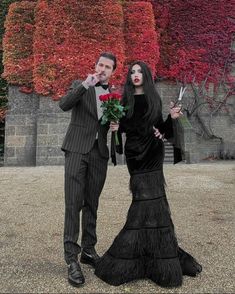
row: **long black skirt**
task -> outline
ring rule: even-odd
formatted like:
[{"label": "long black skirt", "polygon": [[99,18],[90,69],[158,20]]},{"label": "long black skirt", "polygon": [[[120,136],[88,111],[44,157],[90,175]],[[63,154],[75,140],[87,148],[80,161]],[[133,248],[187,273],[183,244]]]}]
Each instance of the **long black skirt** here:
[{"label": "long black skirt", "polygon": [[95,274],[108,284],[117,286],[130,281],[138,279],[148,278],[163,287],[176,287],[182,285],[182,275],[196,276],[202,269],[195,259],[178,246],[170,211],[165,191],[165,183],[162,169],[152,171],[133,173],[130,179],[130,188],[132,192],[133,199],[127,215],[126,223],[123,228],[114,240],[111,246],[107,251],[100,259],[95,269]]}]

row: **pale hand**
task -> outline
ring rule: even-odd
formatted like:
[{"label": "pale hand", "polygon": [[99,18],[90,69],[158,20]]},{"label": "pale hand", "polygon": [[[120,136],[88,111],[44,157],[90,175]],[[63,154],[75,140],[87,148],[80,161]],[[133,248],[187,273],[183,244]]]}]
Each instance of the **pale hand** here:
[{"label": "pale hand", "polygon": [[84,82],[88,87],[93,86],[95,86],[99,81],[99,73],[94,73],[96,74],[89,74]]},{"label": "pale hand", "polygon": [[160,133],[159,129],[158,129],[153,126],[155,138],[156,137],[160,139],[163,139],[164,137],[164,135]]},{"label": "pale hand", "polygon": [[172,119],[176,119],[183,115],[182,111],[181,110],[182,106],[181,108],[181,105],[177,105],[176,107],[174,102],[171,102],[170,105],[170,114]]},{"label": "pale hand", "polygon": [[111,121],[113,122],[110,122],[110,128],[112,132],[117,131],[118,131],[119,127],[119,123],[115,122]]}]

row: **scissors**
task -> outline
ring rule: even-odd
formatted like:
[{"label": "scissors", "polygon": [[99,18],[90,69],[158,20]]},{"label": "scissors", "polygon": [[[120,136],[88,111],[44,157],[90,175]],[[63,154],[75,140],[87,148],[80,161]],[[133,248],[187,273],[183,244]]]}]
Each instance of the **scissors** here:
[{"label": "scissors", "polygon": [[187,87],[185,86],[186,87],[181,86],[180,91],[178,98],[175,102],[173,107],[172,108],[176,106],[178,104],[180,104],[184,94]]}]

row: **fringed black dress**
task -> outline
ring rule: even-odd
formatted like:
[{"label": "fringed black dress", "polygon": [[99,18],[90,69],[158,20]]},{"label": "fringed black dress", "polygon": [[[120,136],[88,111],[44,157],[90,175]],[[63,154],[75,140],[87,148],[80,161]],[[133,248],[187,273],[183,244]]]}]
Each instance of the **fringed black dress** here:
[{"label": "fringed black dress", "polygon": [[[182,274],[194,276],[201,271],[201,267],[193,257],[178,247],[177,240],[175,234],[170,211],[164,188],[165,184],[163,172],[164,148],[162,140],[156,138],[153,134],[153,130],[142,130],[143,123],[142,118],[146,112],[147,104],[144,95],[135,95],[135,100],[134,113],[131,119],[122,121],[121,126],[122,130],[126,132],[126,137],[125,152],[127,164],[130,175],[130,188],[132,192],[133,198],[131,205],[129,209],[126,222],[123,228],[117,236],[109,249],[101,258],[96,266],[95,273],[99,278],[111,285],[119,285],[137,279],[148,278],[155,282],[159,285],[165,287],[174,287],[182,285]],[[167,138],[172,134],[172,123],[169,116],[166,121],[158,123],[157,128],[158,126]]]}]

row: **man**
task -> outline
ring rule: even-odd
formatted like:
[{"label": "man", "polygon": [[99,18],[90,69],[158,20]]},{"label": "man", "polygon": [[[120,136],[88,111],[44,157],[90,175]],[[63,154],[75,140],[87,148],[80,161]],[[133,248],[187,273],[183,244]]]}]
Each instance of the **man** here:
[{"label": "man", "polygon": [[[78,255],[81,251],[80,263],[85,263],[94,266],[99,257],[95,250],[95,245],[97,241],[96,230],[96,225],[98,202],[105,180],[106,176],[109,153],[107,145],[107,133],[110,127],[112,131],[118,130],[118,124],[114,123],[103,125],[99,124],[102,113],[100,106],[99,95],[109,93],[109,87],[108,82],[116,67],[116,58],[113,54],[104,52],[100,55],[95,66],[95,73],[87,76],[86,80],[82,82],[76,81],[73,82],[67,94],[61,98],[59,105],[63,111],[72,110],[70,123],[61,149],[65,152],[65,212],[64,235],[64,249],[65,261],[69,265],[68,272],[68,280],[70,284],[77,287],[85,283],[85,279],[78,261]],[[82,209],[82,225],[81,248],[77,243],[80,230],[80,212]]]}]

